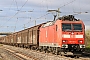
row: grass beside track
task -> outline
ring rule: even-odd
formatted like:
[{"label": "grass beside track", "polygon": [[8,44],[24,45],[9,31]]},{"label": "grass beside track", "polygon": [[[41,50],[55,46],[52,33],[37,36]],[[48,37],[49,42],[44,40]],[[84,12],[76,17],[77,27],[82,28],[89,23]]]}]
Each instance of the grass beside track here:
[{"label": "grass beside track", "polygon": [[0,60],[4,60],[2,59],[0,58]]},{"label": "grass beside track", "polygon": [[3,44],[0,44],[0,46],[3,46]]},{"label": "grass beside track", "polygon": [[88,45],[87,47],[86,45],[85,51],[90,53],[90,45]]}]

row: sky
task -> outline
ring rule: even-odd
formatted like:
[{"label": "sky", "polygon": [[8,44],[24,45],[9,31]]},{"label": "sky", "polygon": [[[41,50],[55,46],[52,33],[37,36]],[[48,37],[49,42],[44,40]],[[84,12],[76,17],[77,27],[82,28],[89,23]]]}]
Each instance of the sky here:
[{"label": "sky", "polygon": [[60,17],[66,15],[73,15],[76,17],[74,18],[81,19],[84,23],[86,28],[84,29],[88,30],[86,29],[90,29],[90,19],[89,21],[90,17],[90,0],[0,0],[0,32],[14,32],[18,31],[31,27],[35,25],[35,21],[36,21],[36,25],[41,23],[49,21],[53,21],[53,15],[57,13],[53,12],[46,12],[49,10],[58,10],[59,7],[61,13],[59,13],[59,15]]}]

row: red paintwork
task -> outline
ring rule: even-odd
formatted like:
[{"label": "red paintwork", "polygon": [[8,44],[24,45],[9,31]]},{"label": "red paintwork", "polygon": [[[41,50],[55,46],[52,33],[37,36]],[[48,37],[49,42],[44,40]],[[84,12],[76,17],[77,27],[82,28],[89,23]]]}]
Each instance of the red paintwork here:
[{"label": "red paintwork", "polygon": [[[62,44],[62,38],[61,34],[62,36],[62,31],[60,27],[61,27],[61,23],[60,25],[61,21],[62,20],[57,20],[53,25],[42,28],[41,26],[40,30],[39,43],[55,43],[59,44],[60,47]],[[56,24],[58,27],[57,32],[56,29]]]},{"label": "red paintwork", "polygon": [[[85,36],[85,33],[84,29],[85,29],[83,22],[81,20],[79,21],[74,22],[72,21],[64,21],[61,23],[81,23],[83,28],[83,31],[81,32],[73,32],[75,31],[69,32],[62,32],[62,34],[66,34],[70,35],[70,38],[62,38],[62,40],[67,40],[67,43],[64,44],[85,44],[85,40],[84,42],[85,38],[84,34]],[[83,38],[75,38],[75,35],[83,35]],[[79,43],[78,40],[82,40],[82,43]],[[73,34],[72,35],[72,33],[73,33]]]},{"label": "red paintwork", "polygon": [[[78,41],[78,40],[82,40],[83,41],[82,44],[84,44],[84,38],[75,38],[75,35],[80,35],[78,34],[83,35],[85,34],[82,32],[73,32],[75,34],[72,34],[72,32],[66,32],[62,32],[62,34],[69,34],[71,38],[62,38],[62,40],[68,40],[68,42],[64,44],[79,44]],[[71,41],[72,41],[72,42],[71,43]]]},{"label": "red paintwork", "polygon": [[[83,35],[84,36],[85,33],[84,33],[84,25],[83,22],[80,20],[80,21],[62,21],[62,20],[58,20],[53,25],[49,26],[43,28],[43,27],[40,27],[39,43],[56,43],[59,44],[59,47],[61,47],[62,46],[62,44],[84,44],[85,43],[84,40],[85,40],[85,38],[75,38],[75,35]],[[82,32],[73,32],[74,34],[72,35],[72,32],[64,32],[62,31],[62,23],[81,23],[83,25],[83,31]],[[67,34],[70,35],[70,38],[64,38],[62,37],[63,34]],[[67,40],[67,42],[66,43],[62,43],[62,40]],[[82,40],[83,41],[82,43],[78,43],[78,40]],[[56,24],[58,28],[56,32]],[[73,36],[73,37],[72,37]]]}]

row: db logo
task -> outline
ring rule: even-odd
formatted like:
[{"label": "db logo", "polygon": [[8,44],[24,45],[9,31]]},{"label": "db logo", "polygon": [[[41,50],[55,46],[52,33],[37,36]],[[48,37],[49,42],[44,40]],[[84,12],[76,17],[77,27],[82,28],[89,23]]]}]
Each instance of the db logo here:
[{"label": "db logo", "polygon": [[72,36],[71,34],[71,38],[74,38],[73,34]]}]

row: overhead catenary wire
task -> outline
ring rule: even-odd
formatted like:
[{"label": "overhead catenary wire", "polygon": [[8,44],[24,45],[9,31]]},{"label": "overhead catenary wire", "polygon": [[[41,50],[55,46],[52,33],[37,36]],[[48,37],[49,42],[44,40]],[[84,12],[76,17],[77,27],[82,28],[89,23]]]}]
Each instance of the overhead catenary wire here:
[{"label": "overhead catenary wire", "polygon": [[[48,1],[46,5],[47,9],[48,11]],[[48,0],[46,0],[46,1],[47,1]]]},{"label": "overhead catenary wire", "polygon": [[14,0],[12,0],[9,10],[11,9],[12,3],[13,5]]},{"label": "overhead catenary wire", "polygon": [[[20,12],[20,11],[27,2],[28,0],[22,5],[22,6],[18,12],[7,21],[8,22],[10,20]],[[76,0],[72,0],[74,1],[69,2],[66,4],[60,7],[61,8],[75,1]],[[17,1],[15,0],[16,3],[17,6]],[[17,8],[18,10],[18,5]],[[48,9],[48,6],[47,7]],[[13,0],[13,1],[14,1],[14,0]]]},{"label": "overhead catenary wire", "polygon": [[[28,24],[32,21],[35,21],[43,17],[49,15],[47,14],[51,14],[49,13],[46,14],[41,16],[33,20],[31,20],[31,17],[29,21],[30,22],[25,23],[24,26],[27,24]],[[23,23],[22,25],[19,26],[22,27]]]},{"label": "overhead catenary wire", "polygon": [[15,23],[15,24],[14,33],[16,29],[16,25],[18,21],[18,17]]},{"label": "overhead catenary wire", "polygon": [[[73,0],[73,1],[67,3],[60,7],[58,8],[61,8],[74,2],[75,1],[77,0]],[[36,18],[36,20],[41,18],[46,15],[51,14],[49,13],[46,14],[41,16],[42,17]],[[48,10],[48,5],[47,8]]]},{"label": "overhead catenary wire", "polygon": [[[27,0],[22,6],[20,9],[21,10],[19,10],[9,19],[5,22],[2,26],[7,23],[19,13],[27,2],[29,1]],[[16,25],[14,30],[15,32],[16,27]],[[14,1],[15,0],[13,0],[13,1]],[[16,2],[16,4],[17,4],[17,3]],[[18,7],[17,8],[18,10]],[[17,21],[16,20],[16,22],[17,22]],[[7,27],[7,29],[8,29],[8,28]]]},{"label": "overhead catenary wire", "polygon": [[[59,8],[65,7],[65,6],[70,4],[74,2],[75,1],[77,0],[73,0],[73,1],[68,2],[60,7]],[[42,18],[44,16],[50,14],[48,13],[44,15],[43,15],[40,17],[33,20],[32,21],[36,21],[38,19]],[[31,21],[28,22],[28,23],[24,23],[26,24],[30,23]],[[48,10],[48,6],[47,4],[47,8]]]},{"label": "overhead catenary wire", "polygon": [[16,0],[14,0],[13,0],[10,6],[9,10],[10,10],[13,3],[15,1],[15,3],[18,11],[18,5]]},{"label": "overhead catenary wire", "polygon": [[[51,13],[47,13],[47,14],[41,16],[31,21],[34,21],[43,17]],[[26,24],[30,23],[30,21],[27,23]]]},{"label": "overhead catenary wire", "polygon": [[22,5],[22,6],[19,11],[18,11],[9,19],[5,22],[5,24],[11,20],[13,18],[21,11],[24,6],[28,1],[28,0]]},{"label": "overhead catenary wire", "polygon": [[74,2],[75,1],[77,0],[72,0],[74,1],[68,2],[60,7],[59,8],[65,7],[66,6]]},{"label": "overhead catenary wire", "polygon": [[[75,0],[72,1],[71,2],[68,2],[62,6],[60,8],[64,7],[65,6],[69,5],[69,4],[73,3]],[[41,16],[24,24],[30,23],[31,21],[34,21],[39,19],[42,18],[44,15]],[[20,10],[18,10],[18,13],[14,17],[20,12]],[[13,17],[10,20],[11,20]],[[45,14],[46,15],[46,14]],[[48,14],[47,15],[48,15]],[[17,22],[16,23],[17,23]]]},{"label": "overhead catenary wire", "polygon": [[17,11],[18,9],[17,1],[15,0],[16,5],[17,7]]},{"label": "overhead catenary wire", "polygon": [[[64,6],[68,5],[74,2],[74,1],[76,1],[76,0],[74,0],[63,5],[63,6],[59,7],[60,8],[64,7]],[[42,18],[44,15],[36,19]],[[47,6],[47,9],[48,9],[48,6]],[[46,16],[47,14],[45,14]],[[49,14],[49,13],[48,14]]]}]

